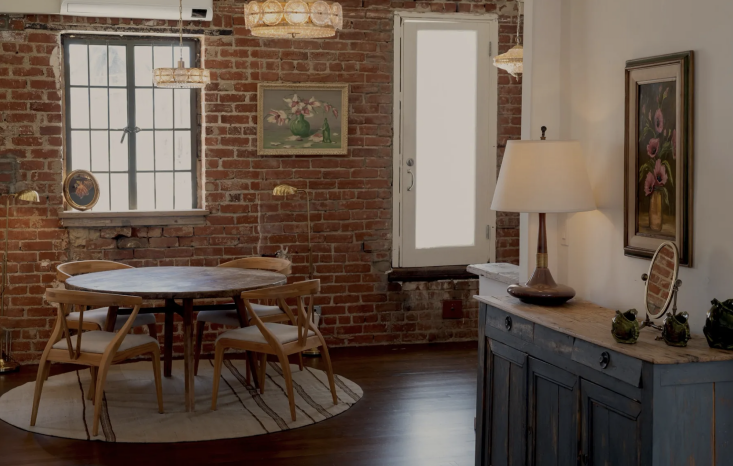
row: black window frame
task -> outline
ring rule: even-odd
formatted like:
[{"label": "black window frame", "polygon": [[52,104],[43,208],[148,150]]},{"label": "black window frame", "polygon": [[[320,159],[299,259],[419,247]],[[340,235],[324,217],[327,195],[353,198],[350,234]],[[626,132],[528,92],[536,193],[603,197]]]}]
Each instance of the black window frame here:
[{"label": "black window frame", "polygon": [[[69,46],[74,44],[95,45],[124,45],[126,49],[126,78],[128,130],[126,136],[128,140],[128,179],[129,211],[137,211],[137,173],[173,173],[175,182],[175,163],[172,170],[137,170],[136,135],[135,90],[139,89],[156,88],[151,79],[151,86],[135,86],[135,59],[134,52],[135,46],[157,46],[164,45],[179,46],[179,38],[171,37],[129,36],[120,36],[85,34],[63,34],[62,38],[64,70],[65,136],[65,166],[67,174],[72,171],[71,129],[71,96],[70,87],[120,89],[124,87],[110,87],[108,73],[108,86],[92,86],[90,80],[86,86],[71,86],[70,79]],[[192,210],[199,207],[199,171],[201,127],[199,111],[201,99],[201,90],[191,89],[190,105],[191,155]],[[190,50],[191,66],[200,66],[200,40],[193,38],[183,38],[183,46]],[[175,197],[175,188],[173,189],[174,209],[160,209],[160,211],[175,210]],[[112,129],[89,129],[90,133],[94,131],[108,131]],[[139,131],[149,131],[155,133],[156,129],[153,123],[153,128]],[[155,144],[154,143],[152,156],[155,160]],[[179,57],[173,58],[174,67]],[[92,102],[89,98],[90,114]],[[108,113],[112,110],[108,103]],[[153,112],[155,107],[155,102],[153,98]],[[110,169],[108,173],[114,173]]]}]

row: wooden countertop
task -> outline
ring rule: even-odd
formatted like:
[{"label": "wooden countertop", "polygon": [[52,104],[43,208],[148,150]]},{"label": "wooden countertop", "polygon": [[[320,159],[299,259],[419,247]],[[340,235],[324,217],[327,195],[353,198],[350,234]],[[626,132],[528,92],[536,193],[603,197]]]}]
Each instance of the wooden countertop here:
[{"label": "wooden countertop", "polygon": [[695,362],[705,362],[733,360],[733,352],[709,348],[704,335],[693,334],[687,347],[680,348],[668,346],[662,341],[656,341],[655,337],[661,335],[659,331],[649,328],[641,329],[638,342],[632,345],[617,343],[611,334],[611,321],[615,314],[615,310],[608,309],[583,300],[574,299],[561,306],[547,307],[522,303],[517,298],[509,297],[475,296],[477,300],[534,323],[637,359],[656,364],[681,364]]}]

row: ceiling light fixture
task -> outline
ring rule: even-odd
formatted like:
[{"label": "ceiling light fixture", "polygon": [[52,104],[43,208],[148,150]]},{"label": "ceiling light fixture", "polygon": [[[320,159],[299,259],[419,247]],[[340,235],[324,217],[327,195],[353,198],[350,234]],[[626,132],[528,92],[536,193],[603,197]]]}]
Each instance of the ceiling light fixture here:
[{"label": "ceiling light fixture", "polygon": [[523,12],[523,1],[518,0],[518,15],[517,24],[516,45],[505,53],[494,57],[494,66],[508,72],[513,77],[518,78],[523,72],[523,51],[522,40],[520,34],[520,28]]},{"label": "ceiling light fixture", "polygon": [[183,59],[183,46],[182,42],[183,36],[182,0],[179,0],[179,42],[180,56],[177,68],[156,68],[154,71],[154,83],[156,87],[177,89],[188,88],[204,88],[210,81],[210,71],[202,68],[186,68]]},{"label": "ceiling light fixture", "polygon": [[336,2],[297,0],[280,1],[276,0],[267,0],[263,2],[253,1],[244,6],[245,26],[251,30],[252,36],[272,38],[322,38],[335,36],[336,30],[343,29],[343,11],[341,5]]}]

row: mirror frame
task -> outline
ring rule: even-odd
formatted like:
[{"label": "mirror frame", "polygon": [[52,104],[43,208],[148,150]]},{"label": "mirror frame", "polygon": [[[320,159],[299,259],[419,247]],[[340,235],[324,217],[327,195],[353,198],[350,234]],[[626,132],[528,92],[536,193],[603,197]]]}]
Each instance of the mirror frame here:
[{"label": "mirror frame", "polygon": [[[647,278],[645,282],[644,293],[644,298],[645,310],[648,317],[655,319],[662,317],[667,311],[674,295],[674,286],[677,280],[680,263],[679,249],[674,242],[666,241],[659,245],[652,258],[647,274]],[[668,297],[664,305],[657,314],[650,314],[647,302],[649,284],[652,276],[652,270],[655,264],[657,258],[661,250],[667,246],[671,246],[673,250],[675,264]]]}]

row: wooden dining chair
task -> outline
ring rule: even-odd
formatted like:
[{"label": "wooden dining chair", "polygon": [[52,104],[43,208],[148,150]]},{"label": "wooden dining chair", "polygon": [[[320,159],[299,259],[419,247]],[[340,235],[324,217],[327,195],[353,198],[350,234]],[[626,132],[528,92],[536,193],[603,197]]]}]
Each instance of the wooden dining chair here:
[{"label": "wooden dining chair", "polygon": [[[45,299],[50,303],[58,304],[58,315],[53,333],[42,354],[37,375],[30,425],[35,426],[43,384],[48,377],[51,362],[56,362],[89,366],[92,370],[92,386],[94,390],[94,403],[93,436],[97,435],[106,378],[110,365],[135,357],[148,354],[152,355],[152,360],[159,412],[163,414],[163,407],[160,362],[160,349],[158,341],[149,336],[140,334],[128,334],[142,303],[142,298],[136,297],[55,289],[46,289]],[[118,333],[96,330],[83,332],[83,322],[85,313],[83,306],[76,324],[76,334],[71,336],[67,318],[72,305],[84,306],[130,307],[134,310]]]},{"label": "wooden dining chair", "polygon": [[[98,260],[88,260],[65,263],[57,266],[57,280],[65,284],[67,279],[73,276],[90,273],[133,268],[128,265],[112,261]],[[104,308],[85,310],[84,315],[83,330],[105,330],[108,308]],[[151,337],[157,339],[157,333],[156,320],[154,314],[143,314],[138,316],[133,320],[132,328],[146,326]],[[70,327],[77,327],[76,322],[79,322],[80,313],[78,311],[69,313],[66,320],[70,323]],[[130,316],[118,315],[116,320],[114,329],[119,330],[125,325]]]},{"label": "wooden dining chair", "polygon": [[[228,309],[224,310],[203,310],[198,312],[197,319],[196,338],[194,356],[194,374],[197,375],[205,328],[207,322],[233,327],[240,327],[239,315],[236,309]],[[262,257],[248,257],[224,263],[218,267],[227,267],[273,271],[287,276],[291,274],[291,262],[285,259]],[[278,306],[252,303],[253,311],[265,322],[288,322],[291,318]]]},{"label": "wooden dining chair", "polygon": [[[216,410],[218,390],[224,354],[227,349],[233,348],[262,354],[259,371],[260,389],[263,391],[267,364],[266,360],[267,354],[276,355],[281,366],[289,401],[292,421],[296,421],[295,403],[292,378],[288,356],[313,348],[321,347],[321,352],[327,365],[327,373],[334,404],[338,403],[331,362],[326,343],[322,335],[313,323],[313,310],[315,294],[320,291],[320,280],[316,279],[287,285],[246,292],[241,295],[251,319],[256,325],[226,331],[217,338],[215,348],[214,374],[212,400],[212,410]],[[250,300],[275,299],[296,325],[289,325],[264,321],[254,310]],[[295,315],[285,299],[294,299],[296,304]],[[307,311],[304,305],[304,296],[309,296]]]}]

